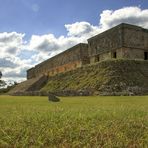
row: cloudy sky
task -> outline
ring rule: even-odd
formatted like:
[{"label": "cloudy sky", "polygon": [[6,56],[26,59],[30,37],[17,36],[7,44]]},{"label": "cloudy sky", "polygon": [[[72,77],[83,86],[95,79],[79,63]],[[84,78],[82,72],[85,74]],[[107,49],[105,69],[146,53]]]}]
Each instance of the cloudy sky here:
[{"label": "cloudy sky", "polygon": [[83,42],[87,42],[87,39],[118,24],[123,23],[128,23],[138,25],[148,29],[148,0],[0,0],[0,70],[3,74],[3,79],[8,80],[20,81],[25,80],[26,74],[26,70],[35,65],[57,54],[78,43]]}]

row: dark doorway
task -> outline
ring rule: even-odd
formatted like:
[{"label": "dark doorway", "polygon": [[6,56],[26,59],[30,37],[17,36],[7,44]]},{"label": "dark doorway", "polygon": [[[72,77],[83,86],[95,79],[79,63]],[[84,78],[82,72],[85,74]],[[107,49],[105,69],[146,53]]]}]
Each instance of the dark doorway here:
[{"label": "dark doorway", "polygon": [[148,60],[148,52],[144,52],[144,60]]},{"label": "dark doorway", "polygon": [[113,52],[113,58],[117,58],[117,53],[115,52]]}]

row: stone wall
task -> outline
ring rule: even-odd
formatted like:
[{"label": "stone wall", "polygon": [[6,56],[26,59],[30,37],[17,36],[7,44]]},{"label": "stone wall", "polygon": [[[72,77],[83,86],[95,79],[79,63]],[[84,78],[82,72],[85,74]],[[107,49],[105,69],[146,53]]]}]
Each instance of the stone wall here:
[{"label": "stone wall", "polygon": [[117,49],[122,47],[122,30],[123,32],[122,27],[122,25],[118,25],[120,26],[117,26],[100,34],[97,35],[89,39],[88,40],[88,49],[89,55],[90,57],[94,56],[98,54],[100,54],[111,51],[112,50]]},{"label": "stone wall", "polygon": [[30,79],[35,77],[35,68],[34,67],[32,68],[27,70],[27,79]]},{"label": "stone wall", "polygon": [[73,61],[75,62],[70,62],[66,64],[59,66],[56,67],[51,69],[48,73],[49,76],[52,76],[59,73],[67,72],[68,71],[73,70],[82,66],[82,61]]},{"label": "stone wall", "polygon": [[123,27],[123,47],[133,48],[138,49],[148,50],[148,30],[137,26],[124,24]]},{"label": "stone wall", "polygon": [[89,39],[88,40],[88,50],[90,59],[90,63],[94,63],[100,61],[109,59],[114,58],[136,59],[144,59],[144,52],[148,52],[148,30],[137,26],[126,24],[121,24],[100,34]]},{"label": "stone wall", "polygon": [[54,75],[58,73],[59,73],[75,69],[76,68],[89,63],[88,54],[88,46],[87,44],[83,44],[81,43],[53,57],[37,65],[33,68],[29,69],[27,72],[27,78],[29,79],[35,77],[37,77],[41,75],[50,75],[48,76]]},{"label": "stone wall", "polygon": [[148,94],[148,61],[140,60],[133,60],[117,59],[115,60],[108,60],[104,61],[94,64],[75,69],[75,70],[64,73],[50,77],[50,78],[47,83],[41,90],[41,91],[54,93],[58,95],[66,95],[64,96],[73,95],[126,95],[144,95]]},{"label": "stone wall", "polygon": [[122,58],[127,59],[139,59],[143,60],[144,58],[144,50],[140,49],[132,48],[122,48]]},{"label": "stone wall", "polygon": [[137,59],[142,60],[144,60],[144,53],[146,50],[148,55],[148,50],[139,49],[133,48],[128,48],[124,47],[122,48],[111,51],[102,53],[101,54],[90,57],[90,63],[94,63],[105,60],[113,59],[114,57],[113,58],[113,53],[116,52],[116,58],[119,59],[131,59],[135,60],[133,59],[139,60]]},{"label": "stone wall", "polygon": [[135,59],[145,59],[145,51],[146,53],[146,57],[148,57],[148,30],[137,26],[126,24],[123,23],[106,31],[95,36],[89,39],[88,40],[88,44],[79,44],[53,57],[37,65],[33,68],[29,69],[27,72],[27,77],[28,79],[40,76],[41,75],[53,76],[53,75],[76,69],[76,68],[81,67],[86,64],[93,63],[104,60],[107,60],[112,58]]}]

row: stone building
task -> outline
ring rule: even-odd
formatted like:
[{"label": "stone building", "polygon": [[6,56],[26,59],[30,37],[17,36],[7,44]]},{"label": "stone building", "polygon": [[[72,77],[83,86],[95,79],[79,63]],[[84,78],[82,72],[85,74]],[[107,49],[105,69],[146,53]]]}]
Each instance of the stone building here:
[{"label": "stone building", "polygon": [[119,25],[108,30],[93,37],[89,39],[88,40],[88,44],[81,43],[55,56],[39,64],[32,68],[27,71],[27,79],[29,79],[43,75],[52,76],[57,74],[75,69],[84,65],[93,63],[113,58],[133,59],[148,60],[148,30],[134,25],[131,25],[123,23]]},{"label": "stone building", "polygon": [[114,58],[134,59],[148,60],[148,30],[134,25],[131,25],[122,23],[122,24],[119,25],[106,31],[95,36],[89,39],[88,40],[88,49],[90,61],[90,63],[94,63],[100,61],[109,59]]},{"label": "stone building", "polygon": [[29,79],[43,75],[46,75],[50,76],[54,75],[58,73],[60,73],[72,70],[82,66],[89,63],[88,54],[88,45],[83,43],[81,43],[77,45],[49,59],[39,64],[32,68],[27,71],[27,79]]}]

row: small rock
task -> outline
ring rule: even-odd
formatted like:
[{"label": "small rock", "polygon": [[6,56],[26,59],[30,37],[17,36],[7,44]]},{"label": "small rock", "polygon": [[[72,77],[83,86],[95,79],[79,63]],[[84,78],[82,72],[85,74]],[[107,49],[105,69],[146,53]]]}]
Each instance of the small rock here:
[{"label": "small rock", "polygon": [[61,100],[59,98],[52,94],[48,94],[48,100],[54,102],[59,102]]}]

